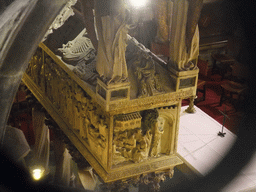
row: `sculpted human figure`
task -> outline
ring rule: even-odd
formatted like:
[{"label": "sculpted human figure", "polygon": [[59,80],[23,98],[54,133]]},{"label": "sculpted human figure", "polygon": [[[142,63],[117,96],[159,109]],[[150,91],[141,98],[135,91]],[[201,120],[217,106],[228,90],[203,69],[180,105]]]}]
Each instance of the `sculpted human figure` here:
[{"label": "sculpted human figure", "polygon": [[83,125],[80,131],[80,135],[81,133],[82,138],[88,140],[88,136],[90,123],[89,119],[85,116],[83,119],[84,125],[84,127]]},{"label": "sculpted human figure", "polygon": [[44,67],[45,69],[45,65],[46,64],[42,63],[39,75],[39,86],[41,86],[41,90],[43,90],[44,92],[45,88],[45,78],[44,80],[45,74],[44,75],[45,72]]},{"label": "sculpted human figure", "polygon": [[102,136],[104,135],[99,134],[99,136],[97,138],[98,146],[99,146],[104,149],[106,146],[106,137]]},{"label": "sculpted human figure", "polygon": [[79,100],[78,102],[75,98],[74,102],[75,106],[75,111],[74,109],[75,114],[74,117],[74,121],[73,128],[77,131],[79,132],[80,131],[81,123],[80,125],[81,121],[81,107],[82,109],[81,103]]},{"label": "sculpted human figure", "polygon": [[107,127],[105,123],[104,125],[104,120],[105,119],[101,118],[100,117],[98,126],[99,128],[99,133],[105,137],[106,137],[107,134],[106,129]]},{"label": "sculpted human figure", "polygon": [[124,147],[123,156],[127,158],[131,158],[132,156],[132,151],[136,146],[136,140],[135,135],[133,132],[128,138],[124,140]]},{"label": "sculpted human figure", "polygon": [[135,129],[136,146],[133,150],[133,156],[132,160],[135,162],[141,162],[142,160],[147,158],[152,135],[150,135],[150,131],[147,131],[145,135],[142,135],[142,131],[141,129],[137,129],[136,131]]},{"label": "sculpted human figure", "polygon": [[137,60],[134,62],[135,68],[135,74],[137,77],[137,78],[139,85],[139,89],[138,98],[143,97],[155,95],[163,91],[162,87],[159,81],[159,79],[160,79],[158,74],[156,74],[155,65],[154,61],[152,57],[142,52],[138,52],[137,56]]},{"label": "sculpted human figure", "polygon": [[67,109],[66,105],[67,107],[67,97],[66,99],[67,95],[66,97],[67,93],[67,84],[66,86],[65,81],[62,80],[61,86],[60,97],[60,111],[65,117],[66,115],[65,113]]},{"label": "sculpted human figure", "polygon": [[72,123],[73,114],[73,110],[72,95],[72,87],[69,85],[67,88],[67,99],[66,97],[67,101],[67,106],[66,115],[67,119],[68,117],[69,123]]},{"label": "sculpted human figure", "polygon": [[125,132],[120,132],[116,135],[115,136],[115,146],[118,153],[121,152],[124,147],[124,142],[127,137],[128,137],[127,135],[127,131],[123,131]]},{"label": "sculpted human figure", "polygon": [[88,137],[90,122],[88,114],[86,105],[87,103],[87,99],[84,97],[83,96],[81,103],[82,103],[82,107],[81,118],[82,124],[80,128],[80,134],[82,138],[88,141]]},{"label": "sculpted human figure", "polygon": [[117,135],[114,135],[113,138],[113,154],[118,154],[121,152],[117,151],[117,146],[118,144],[117,137],[118,139]]},{"label": "sculpted human figure", "polygon": [[150,151],[149,156],[158,157],[161,150],[161,135],[163,134],[164,130],[163,128],[164,124],[164,119],[162,117],[158,117],[158,118],[152,131],[153,133],[152,142]]},{"label": "sculpted human figure", "polygon": [[47,66],[45,68],[46,84],[46,89],[45,87],[46,94],[51,101],[53,100],[52,97],[52,80],[53,78],[51,70],[49,66],[50,65],[50,61],[49,58],[46,58]]},{"label": "sculpted human figure", "polygon": [[[110,0],[111,9],[110,13],[106,14],[102,13],[102,6],[108,6],[103,3],[99,0],[95,0],[95,11],[96,25],[99,39],[98,44],[98,53],[97,58],[96,69],[100,76],[106,84],[112,83],[116,83],[126,81],[128,77],[127,66],[126,67],[125,53],[127,44],[128,24],[127,26],[128,18],[128,13],[124,6],[124,1]],[[109,7],[105,9],[110,9],[110,5]]]},{"label": "sculpted human figure", "polygon": [[42,63],[42,54],[40,50],[37,50],[35,55],[33,56],[32,61],[32,68],[31,66],[32,72],[32,78],[35,82],[38,86],[39,85],[38,82],[39,81],[38,76],[39,76]]},{"label": "sculpted human figure", "polygon": [[52,84],[54,88],[54,90],[52,90],[53,102],[53,103],[58,110],[60,107],[60,87],[61,89],[60,73],[57,67],[58,66],[54,64],[56,63],[52,63],[51,68],[51,69],[53,73],[54,78],[52,80]]}]

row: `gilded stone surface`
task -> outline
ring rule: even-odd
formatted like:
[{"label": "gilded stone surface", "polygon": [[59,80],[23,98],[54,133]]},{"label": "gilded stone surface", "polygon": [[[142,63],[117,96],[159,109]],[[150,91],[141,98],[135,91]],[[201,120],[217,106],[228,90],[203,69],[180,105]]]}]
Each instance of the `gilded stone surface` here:
[{"label": "gilded stone surface", "polygon": [[109,121],[104,113],[101,109],[97,104],[93,102],[86,92],[78,85],[75,82],[53,59],[39,48],[35,55],[31,60],[29,68],[27,69],[27,73],[29,76],[46,96],[58,111],[58,112],[69,124],[71,128],[86,145],[90,146],[91,150],[103,164],[107,164],[107,148],[108,140],[107,129],[108,131],[107,121]]}]

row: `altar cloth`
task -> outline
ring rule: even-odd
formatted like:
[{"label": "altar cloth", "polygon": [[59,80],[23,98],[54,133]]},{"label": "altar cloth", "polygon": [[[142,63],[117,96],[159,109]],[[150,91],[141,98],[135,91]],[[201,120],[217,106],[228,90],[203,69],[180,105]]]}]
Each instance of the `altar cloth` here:
[{"label": "altar cloth", "polygon": [[[184,106],[181,108],[180,125],[178,140],[178,153],[184,160],[186,165],[198,174],[204,176],[212,170],[225,156],[236,140],[237,136],[230,131],[224,127],[225,137],[218,136],[219,131],[222,129],[222,125],[215,120],[204,112],[199,108],[195,106],[196,112],[195,114],[186,113],[185,110],[188,106]],[[226,186],[222,191],[225,192],[243,192],[256,191],[256,153],[250,162],[233,181]]]}]

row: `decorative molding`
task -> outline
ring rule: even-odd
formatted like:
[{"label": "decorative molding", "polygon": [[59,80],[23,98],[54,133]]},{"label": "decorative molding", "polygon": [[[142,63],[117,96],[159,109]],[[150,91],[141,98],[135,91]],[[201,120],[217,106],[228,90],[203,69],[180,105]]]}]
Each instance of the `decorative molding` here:
[{"label": "decorative molding", "polygon": [[138,187],[140,183],[141,184],[150,185],[148,186],[152,189],[151,191],[159,192],[160,190],[160,183],[165,181],[166,179],[166,177],[172,178],[174,174],[174,172],[173,167],[169,167],[168,169],[164,170],[158,172],[146,173],[133,177],[129,178],[130,179],[125,179],[113,182],[107,183],[102,184],[100,187],[102,191],[115,191],[120,192],[127,191],[131,185]]},{"label": "decorative molding", "polygon": [[126,169],[128,168],[123,167],[122,169],[118,169],[117,171],[113,172],[109,175],[108,180],[113,181],[119,179],[123,179],[127,178],[140,174],[152,172],[157,171],[165,170],[170,168],[170,166],[175,166],[183,163],[180,158],[179,158],[175,155],[170,156],[164,157],[164,158],[157,161],[149,161],[142,163],[137,164],[132,168]]},{"label": "decorative molding", "polygon": [[181,100],[184,99],[186,99],[193,95],[193,88],[188,88],[190,89],[182,90],[181,90],[177,92],[168,93],[160,95],[143,98],[131,100],[129,101],[122,101],[114,103],[109,106],[109,112],[114,114],[123,111],[124,106],[126,106],[125,112],[131,112],[135,111],[139,109],[144,109],[155,108],[160,107],[164,105],[171,105],[175,104]]}]

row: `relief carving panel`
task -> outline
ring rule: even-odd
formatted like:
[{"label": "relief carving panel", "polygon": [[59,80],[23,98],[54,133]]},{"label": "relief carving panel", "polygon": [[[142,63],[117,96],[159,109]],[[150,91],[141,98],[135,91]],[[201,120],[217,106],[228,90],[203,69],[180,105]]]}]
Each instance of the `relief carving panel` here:
[{"label": "relief carving panel", "polygon": [[39,47],[35,55],[31,58],[30,64],[26,72],[41,91],[58,111],[58,112],[70,126],[69,126],[76,134],[80,139],[100,161],[106,164],[108,155],[107,151],[109,118],[97,103],[93,102],[91,97],[45,52]]},{"label": "relief carving panel", "polygon": [[127,114],[116,115],[114,119],[113,147],[113,165],[118,165],[124,163],[138,163],[150,159],[164,156],[173,153],[174,139],[173,137],[176,126],[175,121],[177,113],[177,106],[172,106],[163,108],[153,109],[138,112]]}]

